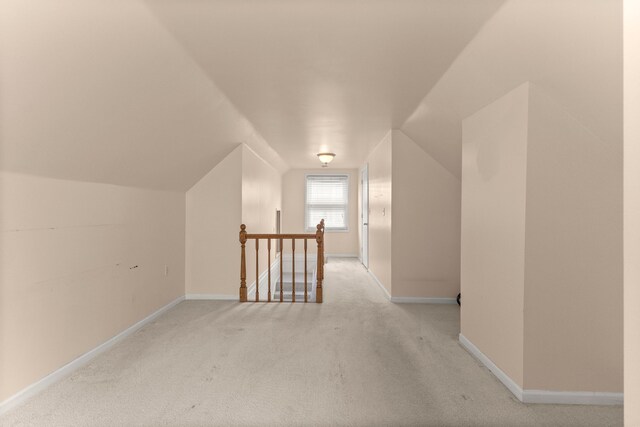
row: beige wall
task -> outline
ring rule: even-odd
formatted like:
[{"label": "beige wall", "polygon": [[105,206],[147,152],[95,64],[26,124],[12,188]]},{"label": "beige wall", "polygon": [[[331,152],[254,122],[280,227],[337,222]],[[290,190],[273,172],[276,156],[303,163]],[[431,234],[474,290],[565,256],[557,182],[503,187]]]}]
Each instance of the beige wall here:
[{"label": "beige wall", "polygon": [[534,85],[524,84],[463,121],[462,230],[462,333],[523,389],[580,392],[620,392],[622,388],[622,155],[620,141],[603,141],[587,130],[561,106]]},{"label": "beige wall", "polygon": [[[248,233],[272,233],[275,228],[275,210],[281,207],[281,175],[277,170],[258,156],[247,145],[241,144],[236,149],[187,192],[186,201],[186,295],[203,295],[234,298],[238,296],[238,290],[240,282],[240,244],[238,238],[241,223],[246,224]],[[247,246],[247,285],[250,286],[255,280],[255,244],[252,240]],[[260,273],[266,269],[266,246],[262,245],[260,255]]]},{"label": "beige wall", "polygon": [[102,184],[52,179],[1,172],[0,179],[1,231],[0,248],[0,402],[107,340],[182,295],[184,290],[184,193],[156,191]]},{"label": "beige wall", "polygon": [[277,170],[258,156],[244,144],[242,150],[242,222],[247,226],[247,230],[251,233],[275,233],[275,213],[281,206],[282,176]]},{"label": "beige wall", "polygon": [[[282,176],[279,172],[257,155],[249,148],[243,145],[242,150],[242,223],[246,225],[248,233],[275,233],[275,226],[276,210],[281,209]],[[251,285],[256,279],[255,268],[255,241],[251,241],[247,246],[246,256],[247,274],[247,286]],[[263,239],[260,243],[259,264],[260,275],[267,269],[267,248],[266,243]],[[235,250],[230,250],[238,259],[240,247],[237,234],[240,225],[236,223],[236,239]],[[239,283],[239,270],[234,271],[236,287]],[[271,263],[275,261],[275,246],[272,246]]]},{"label": "beige wall", "polygon": [[376,146],[367,159],[369,180],[369,269],[378,279],[390,295],[392,291],[392,202],[392,135],[390,131],[385,138]]},{"label": "beige wall", "polygon": [[185,288],[186,294],[208,294],[234,296],[238,295],[240,266],[238,233],[242,214],[242,173],[243,147],[239,146],[186,193],[186,275]]},{"label": "beige wall", "polygon": [[537,390],[621,392],[623,377],[622,223],[622,140],[600,140],[538,87],[530,85],[526,204],[524,358],[524,388]]},{"label": "beige wall", "polygon": [[461,290],[462,294],[461,333],[519,385],[523,387],[523,326],[525,214],[527,141],[528,86],[524,84],[463,121],[461,245]]},{"label": "beige wall", "polygon": [[640,265],[638,261],[640,257],[640,122],[638,118],[640,114],[640,2],[633,0],[625,0],[624,5],[624,170],[624,344],[624,363],[625,425],[630,427],[640,425],[640,343]]},{"label": "beige wall", "polygon": [[320,168],[316,169],[291,169],[282,176],[282,196],[283,200],[282,219],[282,232],[287,233],[306,233],[304,227],[305,205],[305,174],[344,174],[349,176],[348,232],[334,232],[326,231],[325,236],[325,253],[329,255],[333,254],[358,256],[359,252],[358,227],[358,211],[359,173],[357,169],[347,169]]},{"label": "beige wall", "polygon": [[393,224],[392,297],[436,297],[455,298],[460,288],[460,181],[401,131],[395,129],[392,133],[392,148]]}]

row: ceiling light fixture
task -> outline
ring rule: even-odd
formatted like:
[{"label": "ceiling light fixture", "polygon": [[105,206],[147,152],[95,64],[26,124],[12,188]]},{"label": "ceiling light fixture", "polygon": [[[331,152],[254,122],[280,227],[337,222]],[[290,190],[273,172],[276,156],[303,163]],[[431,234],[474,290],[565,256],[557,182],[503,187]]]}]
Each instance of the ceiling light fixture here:
[{"label": "ceiling light fixture", "polygon": [[322,167],[327,167],[330,162],[334,159],[335,155],[335,153],[331,153],[326,152],[322,153],[318,153],[317,155],[319,159],[322,164]]}]

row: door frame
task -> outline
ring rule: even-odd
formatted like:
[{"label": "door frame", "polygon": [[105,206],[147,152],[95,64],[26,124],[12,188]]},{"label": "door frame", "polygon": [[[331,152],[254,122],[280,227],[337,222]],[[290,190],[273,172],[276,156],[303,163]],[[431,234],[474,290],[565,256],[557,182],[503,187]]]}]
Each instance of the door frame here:
[{"label": "door frame", "polygon": [[360,259],[365,268],[369,269],[369,191],[368,168],[368,164],[365,164],[360,171],[360,199],[361,204],[360,209],[361,214],[360,223]]}]

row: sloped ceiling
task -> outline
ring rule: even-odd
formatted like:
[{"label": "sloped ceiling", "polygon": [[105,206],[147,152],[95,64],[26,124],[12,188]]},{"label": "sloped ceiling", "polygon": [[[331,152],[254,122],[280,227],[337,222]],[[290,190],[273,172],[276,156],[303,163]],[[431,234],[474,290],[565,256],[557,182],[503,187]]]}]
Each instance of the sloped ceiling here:
[{"label": "sloped ceiling", "polygon": [[400,128],[450,171],[460,176],[461,120],[523,82],[531,81],[546,91],[603,140],[621,139],[622,73],[621,0],[407,0],[0,0],[0,167],[4,170],[60,178],[185,191],[240,143],[246,143],[281,172],[290,167],[318,167],[317,151],[336,151],[335,167],[358,167],[390,128]]},{"label": "sloped ceiling", "polygon": [[360,167],[370,151],[390,129],[400,126],[484,23],[504,0],[283,0],[213,1],[191,0],[147,0],[147,3],[167,29],[291,167],[319,167],[316,152],[327,151],[337,152],[334,167]]},{"label": "sloped ceiling", "polygon": [[510,0],[489,20],[475,38],[466,47],[439,81],[429,92],[401,129],[455,175],[461,177],[461,120],[467,117],[524,82],[529,81],[541,88],[587,128],[605,142],[609,141],[620,146],[622,139],[622,2],[618,0],[556,0],[552,1],[522,0]]},{"label": "sloped ceiling", "polygon": [[72,0],[40,1],[0,0],[0,165],[3,170],[58,178],[183,191],[195,183],[240,143],[245,143],[283,172],[287,165],[228,99],[140,1]]},{"label": "sloped ceiling", "polygon": [[58,178],[185,191],[240,143],[245,143],[282,172],[289,167],[318,167],[317,152],[325,149],[338,153],[335,166],[360,166],[372,146],[392,127],[400,126],[488,17],[496,10],[503,0],[439,0],[417,1],[377,0],[288,0],[243,1],[137,0],[0,0],[0,166],[3,170]]}]

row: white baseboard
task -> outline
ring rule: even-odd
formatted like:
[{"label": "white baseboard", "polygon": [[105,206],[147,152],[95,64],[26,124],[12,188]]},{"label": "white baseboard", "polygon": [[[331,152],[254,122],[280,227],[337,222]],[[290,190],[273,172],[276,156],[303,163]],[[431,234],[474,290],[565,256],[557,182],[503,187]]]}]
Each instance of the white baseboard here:
[{"label": "white baseboard", "polygon": [[369,269],[367,271],[374,280],[383,291],[387,299],[391,300],[391,296],[388,291],[385,287],[380,281],[374,273]]},{"label": "white baseboard", "polygon": [[34,396],[46,388],[75,371],[89,362],[94,358],[112,347],[127,337],[155,319],[185,299],[185,297],[181,296],[171,302],[113,337],[58,369],[36,382],[32,384],[0,403],[0,415],[5,413]]},{"label": "white baseboard", "polygon": [[239,301],[239,295],[215,294],[185,294],[185,300],[211,300],[232,301]]},{"label": "white baseboard", "polygon": [[523,389],[505,373],[499,368],[471,342],[461,333],[459,335],[459,341],[464,348],[465,348],[484,365],[515,395],[518,400],[523,401]]},{"label": "white baseboard", "polygon": [[391,302],[396,303],[409,303],[432,304],[457,304],[456,298],[432,297],[391,297]]},{"label": "white baseboard", "polygon": [[433,304],[458,304],[455,298],[424,297],[392,297],[384,286],[373,272],[369,269],[366,270],[374,280],[383,291],[386,297],[390,302],[395,303],[410,303]]},{"label": "white baseboard", "polygon": [[524,390],[499,368],[471,342],[460,333],[459,338],[461,345],[465,348],[483,364],[523,403],[540,404],[569,404],[592,405],[622,405],[624,398],[623,393],[602,392],[576,392],[533,390]]},{"label": "white baseboard", "polygon": [[623,405],[624,397],[624,393],[600,392],[564,392],[537,390],[523,390],[523,402],[534,404],[568,404],[591,405]]}]

